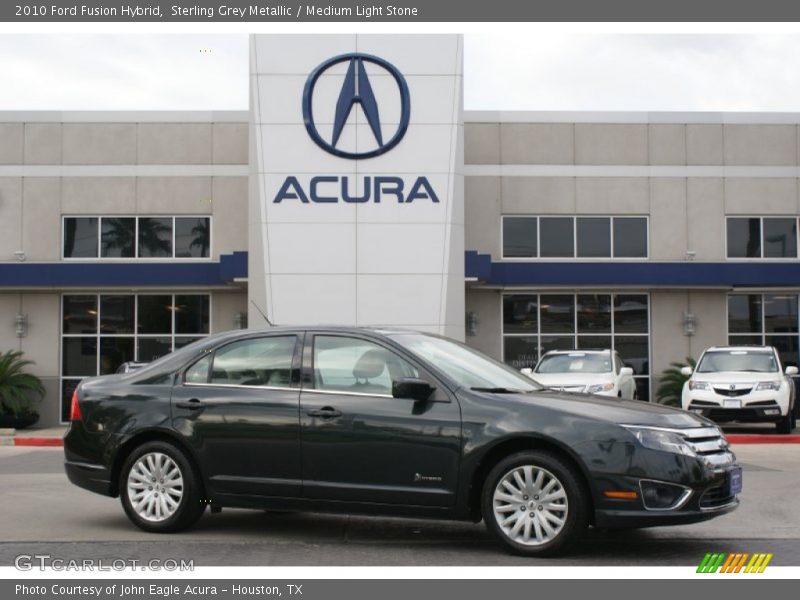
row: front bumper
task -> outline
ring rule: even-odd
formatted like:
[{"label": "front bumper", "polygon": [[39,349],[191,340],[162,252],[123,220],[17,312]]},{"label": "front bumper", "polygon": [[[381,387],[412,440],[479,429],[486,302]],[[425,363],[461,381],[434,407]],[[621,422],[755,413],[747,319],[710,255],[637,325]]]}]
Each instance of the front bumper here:
[{"label": "front bumper", "polygon": [[[634,501],[610,501],[606,499],[595,512],[595,526],[601,528],[633,528],[689,524],[708,520],[731,512],[739,506],[738,496],[730,493],[730,473],[740,465],[732,464],[728,468],[709,473],[707,479],[685,487],[692,492],[687,499],[674,509],[647,509],[641,499]],[[635,488],[640,480],[636,477],[625,476],[616,478],[614,485],[621,489],[625,487],[629,489]]]},{"label": "front bumper", "polygon": [[718,423],[738,422],[743,423],[775,422],[781,419],[787,412],[778,405],[758,406],[745,406],[741,408],[724,408],[720,406],[707,406],[696,403],[690,403],[688,407],[689,411],[702,416]]}]

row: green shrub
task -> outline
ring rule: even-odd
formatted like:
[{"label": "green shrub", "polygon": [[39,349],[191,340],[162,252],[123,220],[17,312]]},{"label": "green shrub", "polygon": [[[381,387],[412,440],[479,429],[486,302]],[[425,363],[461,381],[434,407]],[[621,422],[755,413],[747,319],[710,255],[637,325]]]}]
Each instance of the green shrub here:
[{"label": "green shrub", "polygon": [[46,392],[39,378],[31,374],[23,372],[26,367],[34,363],[22,358],[23,353],[18,351],[9,351],[4,353],[0,352],[0,414],[17,417],[29,415],[38,415],[38,404]]},{"label": "green shrub", "polygon": [[656,395],[658,403],[673,406],[681,406],[681,399],[683,387],[685,383],[689,378],[681,373],[681,369],[686,366],[690,366],[694,370],[696,362],[692,357],[686,357],[686,363],[673,362],[669,364],[672,365],[662,373]]}]

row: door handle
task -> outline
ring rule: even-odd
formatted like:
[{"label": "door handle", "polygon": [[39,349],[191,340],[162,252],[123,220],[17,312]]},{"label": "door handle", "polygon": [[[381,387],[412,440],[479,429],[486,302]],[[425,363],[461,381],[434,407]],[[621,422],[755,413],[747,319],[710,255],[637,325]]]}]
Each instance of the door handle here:
[{"label": "door handle", "polygon": [[319,417],[323,419],[328,419],[337,418],[342,416],[342,412],[332,407],[324,407],[317,410],[313,410],[307,411],[307,415],[313,417]]},{"label": "door handle", "polygon": [[176,402],[175,406],[179,408],[187,409],[192,410],[196,410],[204,408],[204,404],[197,398],[193,398],[187,401],[182,401]]}]

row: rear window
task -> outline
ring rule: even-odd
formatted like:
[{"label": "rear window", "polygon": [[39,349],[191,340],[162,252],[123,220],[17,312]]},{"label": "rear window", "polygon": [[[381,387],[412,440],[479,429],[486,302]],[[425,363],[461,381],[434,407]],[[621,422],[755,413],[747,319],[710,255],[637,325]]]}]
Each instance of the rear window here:
[{"label": "rear window", "polygon": [[773,373],[779,370],[777,362],[772,352],[740,350],[730,350],[726,351],[711,351],[705,353],[697,368],[697,373],[730,372],[742,372]]}]

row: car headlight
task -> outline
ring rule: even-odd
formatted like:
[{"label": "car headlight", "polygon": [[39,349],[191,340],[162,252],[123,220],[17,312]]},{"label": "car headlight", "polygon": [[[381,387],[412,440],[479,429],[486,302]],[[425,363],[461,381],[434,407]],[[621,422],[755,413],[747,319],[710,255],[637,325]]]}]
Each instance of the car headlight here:
[{"label": "car headlight", "polygon": [[664,429],[636,426],[623,425],[626,429],[634,435],[642,446],[650,449],[679,454],[691,457],[696,457],[697,455],[694,449],[686,440],[683,436],[676,432]]},{"label": "car headlight", "polygon": [[689,390],[709,390],[710,386],[708,382],[699,381],[693,380],[689,380]]},{"label": "car headlight", "polygon": [[614,383],[605,383],[601,384],[595,384],[587,386],[585,392],[590,394],[597,393],[604,391],[611,391],[614,387]]},{"label": "car headlight", "polygon": [[782,384],[779,381],[768,381],[764,382],[759,382],[756,387],[756,391],[768,391],[766,390],[779,391]]}]

